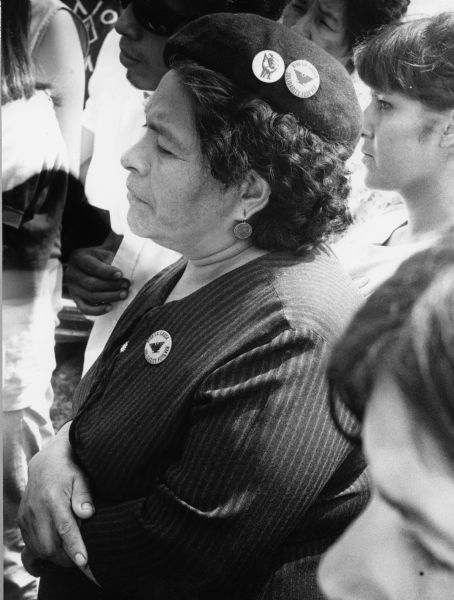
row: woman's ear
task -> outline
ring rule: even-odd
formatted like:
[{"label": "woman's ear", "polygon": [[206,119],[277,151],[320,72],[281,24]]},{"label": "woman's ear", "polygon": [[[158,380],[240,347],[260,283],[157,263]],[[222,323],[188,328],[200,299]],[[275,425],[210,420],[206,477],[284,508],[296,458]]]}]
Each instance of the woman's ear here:
[{"label": "woman's ear", "polygon": [[451,148],[454,152],[454,110],[450,110],[448,114],[443,131],[441,142],[441,146],[444,148]]},{"label": "woman's ear", "polygon": [[241,205],[239,209],[242,214],[238,216],[239,220],[245,219],[246,220],[264,208],[268,202],[271,191],[269,183],[254,170],[250,170],[245,179],[240,186],[240,191]]}]

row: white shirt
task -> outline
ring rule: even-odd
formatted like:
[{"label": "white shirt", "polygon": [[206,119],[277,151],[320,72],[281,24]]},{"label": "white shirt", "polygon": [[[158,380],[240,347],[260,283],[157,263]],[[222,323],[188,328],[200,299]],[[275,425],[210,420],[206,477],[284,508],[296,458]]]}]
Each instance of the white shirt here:
[{"label": "white shirt", "polygon": [[438,233],[417,241],[406,243],[386,245],[386,243],[395,231],[407,223],[407,214],[405,206],[401,204],[366,222],[352,227],[346,236],[332,246],[340,261],[358,286],[362,294],[367,298],[380,284],[393,275],[402,262],[415,253],[431,245],[437,239]]}]

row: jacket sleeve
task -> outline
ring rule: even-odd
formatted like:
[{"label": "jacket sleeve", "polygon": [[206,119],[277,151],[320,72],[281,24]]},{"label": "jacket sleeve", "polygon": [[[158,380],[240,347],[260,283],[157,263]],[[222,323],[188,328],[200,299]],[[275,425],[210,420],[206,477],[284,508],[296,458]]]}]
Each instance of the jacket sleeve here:
[{"label": "jacket sleeve", "polygon": [[[304,526],[304,515],[348,451],[346,442],[338,435],[330,419],[324,372],[329,345],[315,333],[286,329],[266,344],[249,349],[210,373],[199,387],[193,402],[186,437],[181,440],[181,451],[148,496],[124,503],[97,506],[95,516],[82,524],[82,532],[88,551],[88,560],[94,574],[103,587],[128,594],[132,584],[144,589],[157,589],[166,581],[175,588],[199,590],[197,597],[225,598],[218,590],[224,590],[226,598],[242,598],[241,590],[246,581],[258,581],[273,558],[273,551],[297,527]],[[193,597],[181,594],[174,597]]]}]

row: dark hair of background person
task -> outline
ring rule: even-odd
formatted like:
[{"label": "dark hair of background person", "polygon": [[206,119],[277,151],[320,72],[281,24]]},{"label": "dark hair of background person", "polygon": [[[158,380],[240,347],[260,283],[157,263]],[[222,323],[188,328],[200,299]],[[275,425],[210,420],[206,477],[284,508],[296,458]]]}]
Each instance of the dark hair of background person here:
[{"label": "dark hair of background person", "polygon": [[[374,386],[381,375],[388,374],[401,390],[412,412],[436,437],[454,459],[454,305],[454,227],[438,243],[406,260],[393,275],[374,292],[355,316],[333,350],[327,370],[332,414],[338,427],[347,438],[358,443],[362,420]],[[357,421],[352,429],[346,430],[339,416],[346,406]],[[451,290],[450,299],[437,305],[447,285]]]},{"label": "dark hair of background person", "polygon": [[29,98],[35,93],[35,82],[28,50],[28,31],[31,7],[30,0],[3,0],[1,10],[2,24],[1,47],[2,54],[1,63],[2,67],[1,96],[2,105],[21,98]]},{"label": "dark hair of background person", "polygon": [[193,0],[194,7],[200,15],[215,12],[250,13],[257,14],[275,20],[279,19],[288,0],[198,0]]},{"label": "dark hair of background person", "polygon": [[385,28],[358,48],[355,54],[355,62],[359,75],[368,86],[378,90],[401,93],[408,97],[419,101],[431,109],[444,110],[454,107],[454,13],[444,12],[434,16],[411,21]]},{"label": "dark hair of background person", "polygon": [[254,13],[275,20],[279,19],[285,6],[289,0],[175,0],[168,2],[168,0],[121,0],[120,3],[124,9],[132,1],[134,9],[140,14],[145,16],[153,14],[158,15],[176,15],[184,16],[188,19],[192,20],[204,15],[222,12],[237,13]]},{"label": "dark hair of background person", "polygon": [[249,220],[253,228],[251,240],[255,246],[264,249],[288,249],[299,252],[315,247],[333,234],[343,231],[350,222],[346,201],[349,191],[345,159],[348,155],[344,147],[324,140],[299,123],[294,115],[275,112],[265,100],[253,97],[233,84],[225,77],[192,61],[173,58],[170,66],[177,71],[181,82],[188,91],[193,103],[196,128],[199,134],[202,154],[214,178],[227,186],[241,183],[250,170],[254,170],[270,184],[271,192],[268,205]]},{"label": "dark hair of background person", "polygon": [[410,0],[375,0],[371,1],[359,0],[346,0],[347,12],[347,26],[351,47],[355,46],[379,27],[398,21],[407,11]]}]

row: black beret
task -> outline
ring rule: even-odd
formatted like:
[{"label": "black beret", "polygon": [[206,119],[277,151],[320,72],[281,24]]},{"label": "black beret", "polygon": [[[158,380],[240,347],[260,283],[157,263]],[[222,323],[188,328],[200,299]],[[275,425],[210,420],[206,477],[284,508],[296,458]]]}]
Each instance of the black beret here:
[{"label": "black beret", "polygon": [[359,136],[361,125],[361,112],[350,76],[341,63],[315,44],[280,23],[252,14],[238,14],[218,13],[204,16],[188,24],[168,40],[164,50],[164,59],[167,65],[174,56],[191,59],[200,64],[224,75],[240,88],[268,102],[278,112],[294,114],[300,123],[326,140],[343,143],[353,150]]}]

